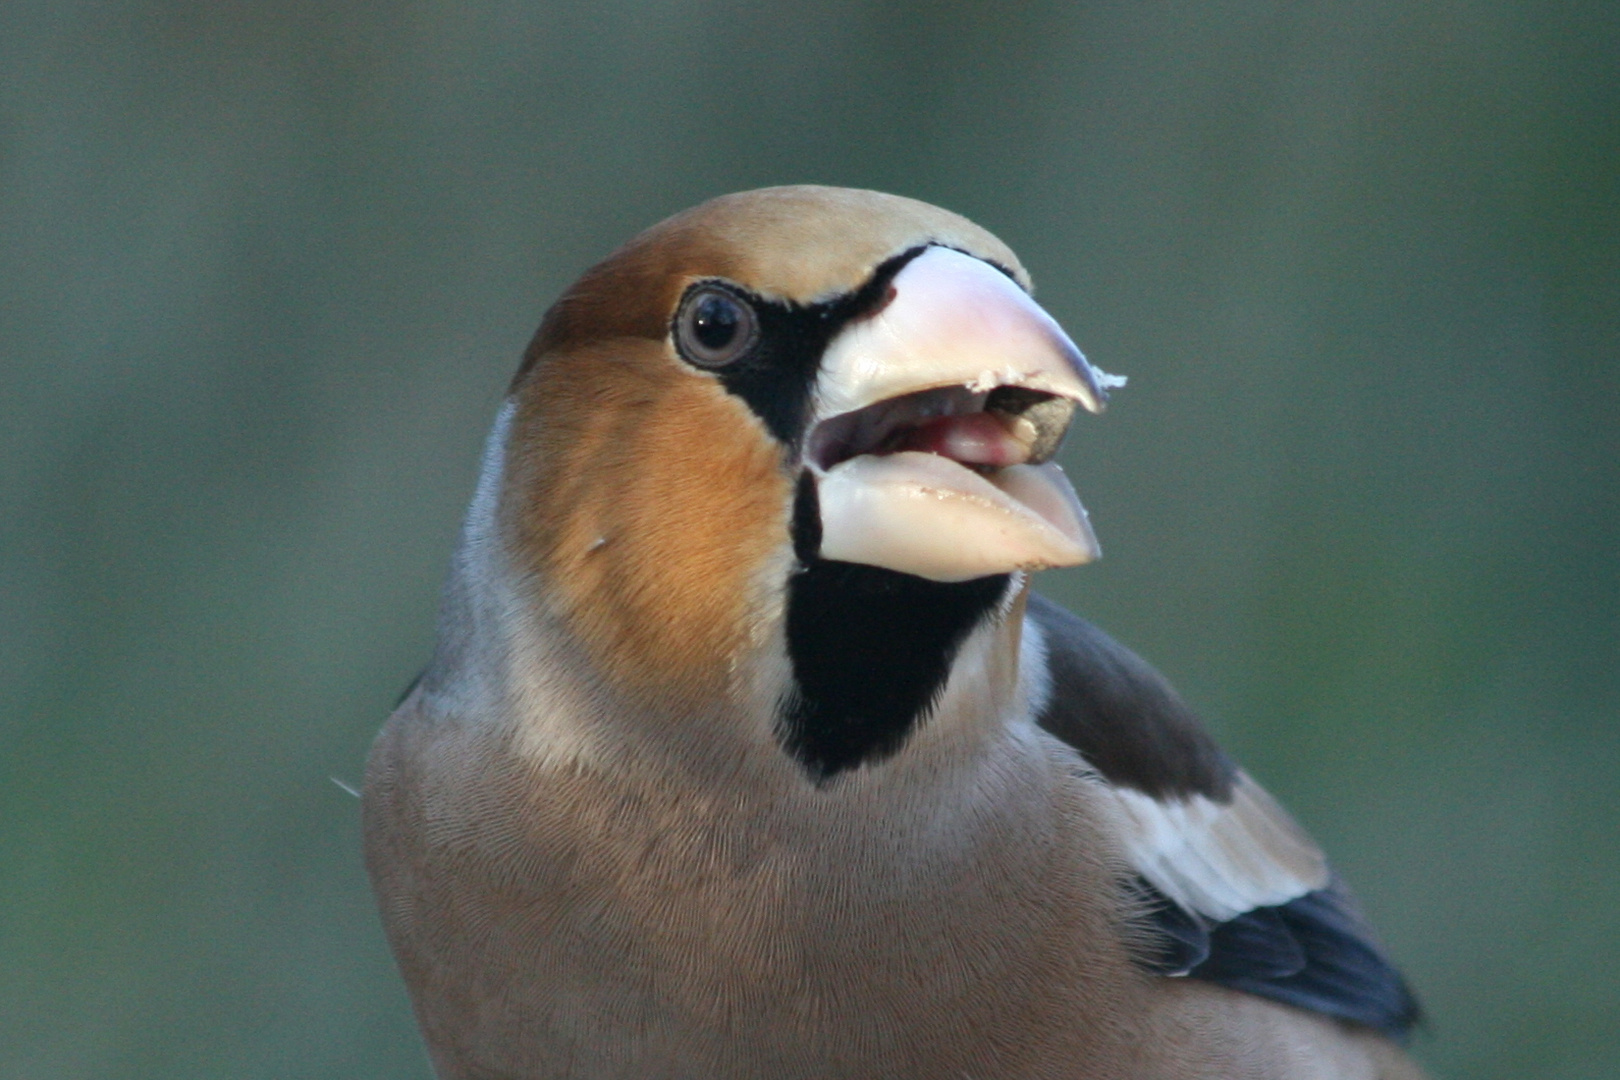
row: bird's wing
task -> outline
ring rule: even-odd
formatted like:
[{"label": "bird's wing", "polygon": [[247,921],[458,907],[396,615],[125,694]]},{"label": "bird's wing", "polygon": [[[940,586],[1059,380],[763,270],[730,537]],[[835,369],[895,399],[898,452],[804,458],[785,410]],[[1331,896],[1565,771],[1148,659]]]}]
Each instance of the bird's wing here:
[{"label": "bird's wing", "polygon": [[1079,752],[1117,800],[1124,852],[1141,877],[1137,884],[1151,913],[1155,952],[1142,961],[1158,973],[1196,977],[1374,1028],[1399,1039],[1418,1020],[1418,1006],[1401,977],[1382,952],[1349,892],[1331,872],[1320,849],[1271,796],[1224,754],[1166,680],[1141,659],[1088,623],[1048,600],[1031,595],[1026,622],[1030,690],[1040,726]]}]

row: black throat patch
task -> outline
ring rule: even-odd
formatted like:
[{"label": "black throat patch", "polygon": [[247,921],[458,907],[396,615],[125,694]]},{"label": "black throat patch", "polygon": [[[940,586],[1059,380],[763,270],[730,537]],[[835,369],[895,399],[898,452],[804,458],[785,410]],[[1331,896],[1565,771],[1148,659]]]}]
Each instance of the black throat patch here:
[{"label": "black throat patch", "polygon": [[931,711],[943,689],[955,656],[965,638],[1000,602],[1008,589],[1009,575],[997,575],[955,583],[943,583],[873,566],[811,558],[789,580],[785,638],[797,686],[779,706],[779,732],[784,748],[820,783],[840,772],[893,754]]}]

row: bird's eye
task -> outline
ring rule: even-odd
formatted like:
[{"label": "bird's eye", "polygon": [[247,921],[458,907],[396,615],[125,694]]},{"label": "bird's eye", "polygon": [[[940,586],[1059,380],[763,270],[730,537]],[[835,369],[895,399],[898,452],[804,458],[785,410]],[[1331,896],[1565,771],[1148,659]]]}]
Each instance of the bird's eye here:
[{"label": "bird's eye", "polygon": [[681,354],[692,363],[705,368],[716,368],[730,364],[749,350],[757,335],[757,322],[752,308],[727,291],[713,285],[694,289],[685,299],[676,320],[676,338]]}]

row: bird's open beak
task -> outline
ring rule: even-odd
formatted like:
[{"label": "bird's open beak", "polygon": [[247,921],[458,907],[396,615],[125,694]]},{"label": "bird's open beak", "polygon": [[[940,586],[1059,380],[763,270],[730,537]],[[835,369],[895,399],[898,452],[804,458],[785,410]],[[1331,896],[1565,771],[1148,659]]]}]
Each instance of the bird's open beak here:
[{"label": "bird's open beak", "polygon": [[1107,388],[1124,382],[1094,369],[1057,324],[1010,278],[983,261],[950,249],[934,246],[908,262],[892,280],[886,304],[849,326],[831,342],[824,356],[815,398],[816,420],[805,443],[805,464],[817,477],[822,527],[821,557],[882,567],[941,581],[959,581],[998,573],[1082,564],[1101,555],[1084,510],[1054,457],[1078,404],[1095,413],[1104,408]]}]

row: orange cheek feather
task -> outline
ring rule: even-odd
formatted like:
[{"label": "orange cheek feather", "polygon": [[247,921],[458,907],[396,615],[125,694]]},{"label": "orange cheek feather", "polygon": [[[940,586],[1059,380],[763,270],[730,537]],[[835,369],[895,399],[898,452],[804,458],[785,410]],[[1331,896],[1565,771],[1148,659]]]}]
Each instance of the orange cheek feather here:
[{"label": "orange cheek feather", "polygon": [[749,627],[764,598],[756,594],[760,567],[787,546],[791,485],[782,468],[781,448],[738,400],[712,379],[689,372],[667,355],[663,342],[622,339],[543,358],[524,382],[509,449],[503,516],[519,569],[536,571],[550,599],[591,652],[603,675],[626,690],[702,698],[725,692],[734,658],[747,644]]}]

